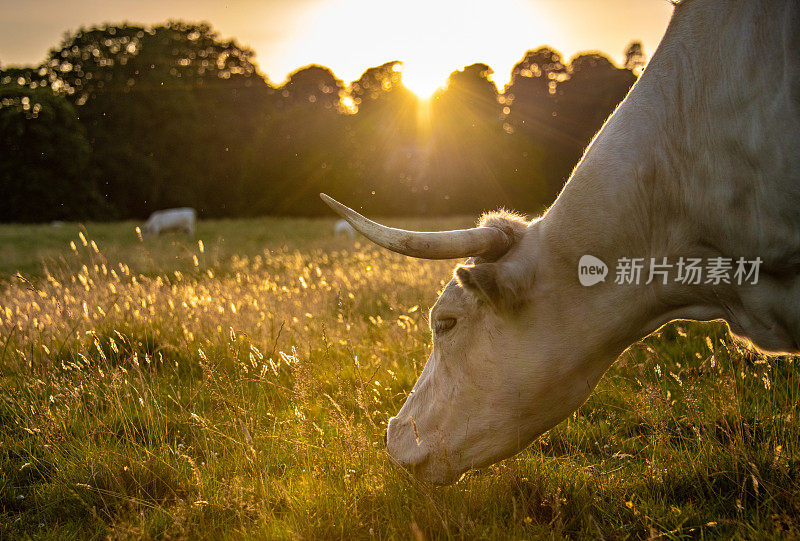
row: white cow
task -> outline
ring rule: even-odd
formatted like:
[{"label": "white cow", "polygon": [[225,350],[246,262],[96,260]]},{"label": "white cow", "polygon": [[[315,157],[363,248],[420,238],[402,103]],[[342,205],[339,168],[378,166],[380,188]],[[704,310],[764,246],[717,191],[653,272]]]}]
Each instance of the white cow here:
[{"label": "white cow", "polygon": [[157,236],[166,231],[175,230],[182,231],[193,237],[195,235],[196,223],[196,211],[192,208],[185,208],[177,208],[161,210],[152,213],[142,228],[142,233],[143,237]]},{"label": "white cow", "polygon": [[350,238],[355,238],[355,231],[353,227],[350,223],[343,219],[339,219],[335,224],[334,229],[334,235],[338,237],[339,236],[346,236]]},{"label": "white cow", "polygon": [[[433,348],[425,367],[401,411],[390,420],[386,436],[389,456],[422,479],[449,484],[464,471],[493,463],[516,453],[582,405],[608,367],[626,347],[673,319],[724,320],[735,334],[770,352],[798,352],[800,341],[800,3],[795,0],[687,0],[677,6],[663,40],[640,79],[593,140],[556,201],[541,219],[529,222],[508,214],[491,214],[475,229],[450,232],[416,233],[386,228],[331,200],[326,201],[360,231],[383,247],[417,257],[446,258],[473,256],[455,274],[432,309]],[[760,274],[738,285],[732,268],[727,281],[705,276],[696,284],[681,278],[691,257],[707,262],[760,262]],[[640,281],[617,280],[619,266],[638,258],[645,262]],[[674,265],[670,277],[648,279],[652,270],[663,270],[664,257]],[[582,286],[578,263],[589,254],[584,271],[596,274]]]}]

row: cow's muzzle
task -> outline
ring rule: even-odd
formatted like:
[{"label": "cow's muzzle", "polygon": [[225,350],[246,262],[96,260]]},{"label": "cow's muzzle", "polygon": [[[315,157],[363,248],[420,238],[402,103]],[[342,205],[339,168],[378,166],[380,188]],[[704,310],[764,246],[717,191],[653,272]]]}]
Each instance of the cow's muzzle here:
[{"label": "cow's muzzle", "polygon": [[408,471],[417,479],[439,485],[448,485],[453,483],[462,472],[454,469],[447,459],[446,454],[438,453],[437,448],[424,439],[424,435],[419,434],[412,421],[393,417],[389,421],[385,435],[386,448],[390,458],[393,462]]}]

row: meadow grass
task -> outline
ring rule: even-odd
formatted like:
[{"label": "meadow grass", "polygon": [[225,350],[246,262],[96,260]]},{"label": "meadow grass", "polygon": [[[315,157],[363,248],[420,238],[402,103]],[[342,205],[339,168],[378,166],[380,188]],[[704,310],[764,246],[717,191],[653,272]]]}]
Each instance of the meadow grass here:
[{"label": "meadow grass", "polygon": [[[60,539],[115,538],[423,539],[436,538],[780,538],[800,536],[800,381],[793,357],[766,357],[731,339],[723,324],[673,323],[629,348],[612,367],[584,406],[516,457],[466,476],[452,487],[435,487],[417,482],[391,464],[382,447],[387,419],[398,411],[426,360],[430,339],[426,313],[452,272],[453,262],[411,260],[360,241],[331,236],[333,220],[256,220],[201,222],[196,240],[176,235],[140,242],[132,224],[0,226],[0,537]],[[417,227],[464,226],[469,219],[395,221]]]}]

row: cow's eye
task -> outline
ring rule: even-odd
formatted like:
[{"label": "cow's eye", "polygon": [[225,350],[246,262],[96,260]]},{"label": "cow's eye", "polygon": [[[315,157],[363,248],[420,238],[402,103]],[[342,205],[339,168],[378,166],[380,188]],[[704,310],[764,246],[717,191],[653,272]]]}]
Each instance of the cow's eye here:
[{"label": "cow's eye", "polygon": [[449,318],[437,318],[434,322],[434,332],[438,334],[443,333],[453,328],[456,324],[457,320],[454,318],[447,317]]}]

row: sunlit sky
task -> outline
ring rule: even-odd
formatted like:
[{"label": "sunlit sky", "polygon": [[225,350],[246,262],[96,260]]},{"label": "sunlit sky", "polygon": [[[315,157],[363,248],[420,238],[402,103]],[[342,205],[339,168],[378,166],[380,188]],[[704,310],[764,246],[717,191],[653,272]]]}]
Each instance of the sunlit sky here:
[{"label": "sunlit sky", "polygon": [[651,56],[668,23],[673,6],[666,0],[405,0],[401,1],[367,0],[96,0],[27,0],[0,0],[0,65],[38,64],[44,59],[49,48],[57,44],[65,31],[107,22],[157,23],[172,19],[207,21],[225,38],[231,37],[257,51],[256,63],[273,84],[280,84],[292,70],[314,62],[330,67],[345,83],[357,79],[366,68],[392,60],[404,61],[404,82],[414,91],[424,95],[443,82],[451,72],[475,62],[485,62],[495,70],[494,80],[500,88],[507,82],[513,65],[529,50],[545,43],[561,51],[568,58],[582,50],[601,50],[619,63],[626,44],[635,38],[643,42],[646,55]]}]

